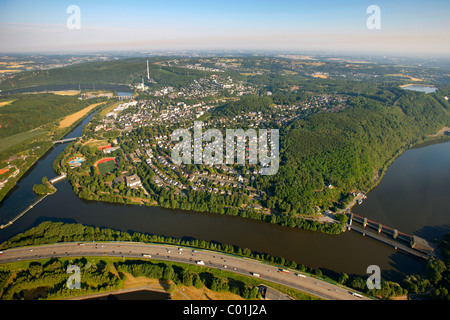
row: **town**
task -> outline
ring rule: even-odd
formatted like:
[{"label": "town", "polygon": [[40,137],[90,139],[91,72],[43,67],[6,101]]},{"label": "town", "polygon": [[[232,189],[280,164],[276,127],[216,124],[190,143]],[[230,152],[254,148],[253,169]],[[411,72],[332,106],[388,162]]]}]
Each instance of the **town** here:
[{"label": "town", "polygon": [[[84,130],[83,138],[75,142],[61,156],[58,171],[68,171],[68,177],[78,195],[83,198],[151,205],[160,204],[167,197],[171,199],[188,198],[192,200],[193,194],[216,195],[229,197],[228,207],[240,210],[246,208],[267,213],[273,211],[266,205],[270,194],[258,187],[258,182],[268,169],[272,169],[272,174],[278,170],[278,154],[273,154],[269,157],[261,155],[259,165],[254,158],[258,138],[251,135],[236,135],[237,140],[246,147],[237,154],[237,160],[226,157],[226,161],[216,161],[204,162],[206,152],[212,159],[218,159],[220,141],[215,141],[216,150],[211,149],[211,137],[206,138],[205,133],[212,129],[225,131],[232,128],[243,128],[241,133],[249,134],[256,129],[272,133],[266,136],[266,146],[270,145],[272,151],[277,151],[279,141],[272,141],[273,133],[291,122],[315,113],[329,112],[334,113],[347,109],[347,96],[340,94],[316,94],[308,96],[294,104],[272,104],[261,110],[246,109],[245,103],[238,114],[216,111],[226,104],[238,105],[242,97],[257,92],[257,88],[226,76],[215,74],[195,80],[185,86],[166,87],[156,90],[149,89],[155,84],[150,75],[147,61],[147,78],[131,86],[135,93],[118,100],[110,97],[108,105],[91,120]],[[185,162],[173,156],[180,147],[178,140],[173,139],[173,133],[181,131],[188,133],[193,132],[194,162]],[[195,135],[195,123],[201,123],[204,132]],[[200,64],[184,66],[192,70],[199,70]],[[226,69],[227,64],[222,62],[213,66]],[[272,93],[268,91],[263,96],[270,98]],[[277,160],[272,166],[270,160]],[[180,154],[188,155],[187,151]]]}]

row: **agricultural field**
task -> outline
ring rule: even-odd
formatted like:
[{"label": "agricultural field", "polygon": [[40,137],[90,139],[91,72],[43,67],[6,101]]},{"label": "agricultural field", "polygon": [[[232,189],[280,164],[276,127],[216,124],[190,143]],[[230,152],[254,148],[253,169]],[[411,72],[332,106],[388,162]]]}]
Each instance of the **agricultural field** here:
[{"label": "agricultural field", "polygon": [[53,91],[52,93],[56,94],[57,95],[67,95],[72,96],[81,94],[80,93],[80,91],[74,90],[65,90],[63,91]]},{"label": "agricultural field", "polygon": [[65,128],[69,127],[74,123],[85,116],[98,106],[102,104],[104,102],[102,102],[98,103],[92,104],[85,108],[77,112],[67,116],[59,123],[59,128]]},{"label": "agricultural field", "polygon": [[14,99],[10,100],[0,102],[0,108],[10,104],[11,103],[15,101]]}]

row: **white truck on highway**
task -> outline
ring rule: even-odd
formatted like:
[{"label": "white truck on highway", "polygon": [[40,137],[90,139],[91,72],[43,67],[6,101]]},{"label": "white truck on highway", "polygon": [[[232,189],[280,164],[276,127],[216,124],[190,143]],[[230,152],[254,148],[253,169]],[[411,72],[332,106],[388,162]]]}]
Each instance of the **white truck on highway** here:
[{"label": "white truck on highway", "polygon": [[204,261],[203,261],[200,260],[195,262],[200,265],[205,265]]}]

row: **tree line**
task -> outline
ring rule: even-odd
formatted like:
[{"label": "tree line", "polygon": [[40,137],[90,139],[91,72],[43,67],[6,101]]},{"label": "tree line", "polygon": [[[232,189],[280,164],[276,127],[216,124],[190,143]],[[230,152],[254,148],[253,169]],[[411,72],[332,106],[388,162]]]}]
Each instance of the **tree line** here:
[{"label": "tree line", "polygon": [[[325,274],[321,269],[308,267],[301,264],[265,253],[255,252],[249,249],[227,244],[196,239],[182,239],[157,235],[146,234],[137,232],[131,233],[111,229],[87,226],[80,224],[45,221],[41,224],[11,238],[0,245],[0,249],[4,250],[8,248],[59,242],[96,241],[130,241],[146,243],[162,243],[216,251],[259,260],[307,273],[313,276],[324,278],[347,286],[373,296],[384,298],[409,294],[419,294],[432,299],[449,299],[450,277],[450,233],[446,234],[440,245],[443,256],[443,260],[435,258],[428,260],[422,274],[408,276],[400,283],[389,281],[382,281],[380,289],[369,290],[366,285],[366,280],[358,276],[353,276],[342,273],[338,276]],[[0,273],[0,284],[2,278]]]}]

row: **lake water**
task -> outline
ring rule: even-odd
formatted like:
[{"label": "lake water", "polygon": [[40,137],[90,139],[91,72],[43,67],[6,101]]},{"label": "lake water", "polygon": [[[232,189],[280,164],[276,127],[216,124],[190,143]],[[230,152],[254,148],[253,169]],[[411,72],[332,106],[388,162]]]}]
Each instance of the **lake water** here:
[{"label": "lake water", "polygon": [[131,92],[125,92],[119,91],[118,94],[119,97],[127,97],[131,98],[133,95],[133,93]]},{"label": "lake water", "polygon": [[403,89],[413,91],[417,91],[421,92],[430,93],[434,92],[438,89],[437,88],[428,86],[412,85],[410,86],[403,87]]},{"label": "lake water", "polygon": [[351,210],[356,214],[368,217],[385,225],[395,228],[409,234],[415,234],[428,240],[439,239],[446,233],[450,231],[450,142],[427,145],[420,145],[403,153],[387,170],[379,185],[371,192],[361,205],[357,205]]},{"label": "lake water", "polygon": [[[233,216],[149,207],[87,201],[77,198],[67,180],[56,184],[58,191],[47,198],[19,219],[11,226],[0,231],[1,242],[46,220],[73,222],[131,232],[138,232],[190,239],[194,238],[230,244],[260,252],[282,257],[313,268],[319,268],[333,275],[342,272],[366,277],[367,266],[375,264],[381,268],[383,280],[400,281],[405,275],[420,272],[423,267],[423,261],[396,251],[391,247],[351,231],[338,235],[330,235],[271,224]],[[387,171],[379,186],[369,193],[362,205],[354,208],[355,213],[375,219],[404,232],[415,233],[430,240],[449,231],[450,219],[449,213],[450,203],[449,193],[450,183],[450,141],[409,150],[399,157]],[[21,179],[16,188],[0,206],[0,224],[6,223],[25,208],[37,198],[32,191],[33,184],[39,183],[43,176],[52,177],[56,175],[52,168],[53,159],[68,145],[56,145]],[[79,136],[83,127],[79,126],[69,136]]]}]

